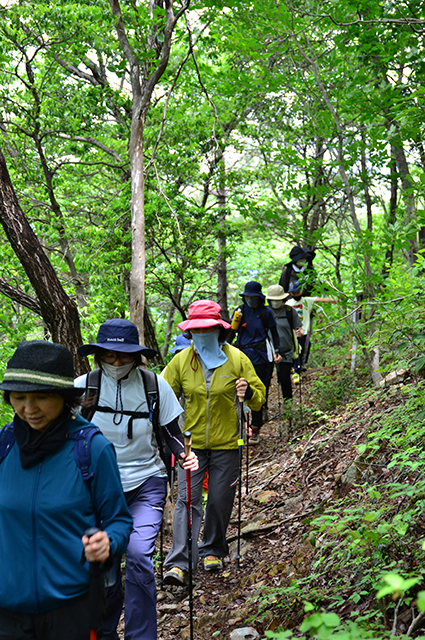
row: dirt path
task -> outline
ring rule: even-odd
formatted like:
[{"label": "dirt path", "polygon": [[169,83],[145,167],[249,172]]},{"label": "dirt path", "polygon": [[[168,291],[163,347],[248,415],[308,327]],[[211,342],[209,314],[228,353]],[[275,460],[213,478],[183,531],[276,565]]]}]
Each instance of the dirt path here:
[{"label": "dirt path", "polygon": [[[249,493],[245,496],[245,479],[243,484],[241,553],[242,559],[240,572],[236,571],[237,505],[236,499],[228,534],[231,547],[230,558],[226,559],[224,570],[218,574],[205,573],[200,562],[194,581],[194,637],[198,640],[208,640],[215,637],[228,638],[233,628],[253,625],[262,636],[265,629],[273,628],[282,622],[272,611],[265,610],[257,617],[262,608],[262,588],[278,588],[288,584],[295,576],[301,577],[309,572],[311,560],[315,551],[308,538],[308,519],[318,512],[334,494],[342,492],[341,477],[356,456],[355,445],[361,441],[364,432],[361,423],[357,431],[351,422],[345,426],[337,414],[307,427],[300,423],[288,441],[287,425],[279,421],[276,387],[273,382],[269,405],[269,414],[273,418],[263,427],[261,444],[250,448],[249,481]],[[158,640],[189,637],[189,606],[187,588],[166,586],[158,595]],[[308,379],[315,375],[314,371],[304,375],[304,402],[308,403]],[[302,618],[302,611],[294,611],[294,624]],[[172,539],[168,536],[165,540],[165,548],[169,547]]]}]

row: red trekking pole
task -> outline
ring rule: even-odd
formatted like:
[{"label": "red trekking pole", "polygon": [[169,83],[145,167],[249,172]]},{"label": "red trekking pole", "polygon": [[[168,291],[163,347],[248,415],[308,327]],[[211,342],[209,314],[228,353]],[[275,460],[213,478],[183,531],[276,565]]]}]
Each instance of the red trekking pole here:
[{"label": "red trekking pole", "polygon": [[[189,573],[189,600],[190,622],[190,640],[193,640],[193,579],[192,556],[192,514],[191,491],[191,474],[190,470],[186,470],[187,500],[187,541],[188,551]],[[184,434],[185,453],[187,457],[191,452],[191,432],[187,430]]]},{"label": "red trekking pole", "polygon": [[246,479],[245,477],[246,483],[246,495],[248,495],[249,490],[248,485],[248,481],[249,461],[249,436],[248,431],[250,426],[249,422],[250,418],[249,419],[250,413],[248,412],[246,416]]}]

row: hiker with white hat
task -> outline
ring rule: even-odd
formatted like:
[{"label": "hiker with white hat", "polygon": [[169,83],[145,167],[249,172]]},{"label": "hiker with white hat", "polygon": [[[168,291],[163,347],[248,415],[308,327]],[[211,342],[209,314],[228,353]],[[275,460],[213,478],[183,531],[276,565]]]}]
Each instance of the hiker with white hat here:
[{"label": "hiker with white hat", "polygon": [[291,372],[293,364],[293,359],[294,347],[298,346],[294,343],[303,335],[302,323],[296,311],[285,303],[291,295],[285,292],[282,286],[278,285],[271,285],[267,291],[267,301],[276,319],[279,338],[279,353],[283,359],[277,365],[277,370],[278,380],[282,390],[282,397],[285,399],[292,399],[292,393]]}]

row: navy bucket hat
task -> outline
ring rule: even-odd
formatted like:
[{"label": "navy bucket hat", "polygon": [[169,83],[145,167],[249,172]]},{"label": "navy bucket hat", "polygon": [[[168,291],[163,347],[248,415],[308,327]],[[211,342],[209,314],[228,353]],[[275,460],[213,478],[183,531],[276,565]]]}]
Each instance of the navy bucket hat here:
[{"label": "navy bucket hat", "polygon": [[97,347],[98,348],[125,353],[139,353],[149,359],[155,357],[158,353],[154,350],[139,344],[139,335],[137,327],[128,320],[118,318],[105,321],[99,328],[97,336],[96,342],[80,346],[77,352],[82,356],[86,356],[95,353]]},{"label": "navy bucket hat", "polygon": [[288,289],[288,293],[292,293],[300,291],[302,291],[303,287],[299,282],[298,280],[295,280],[291,282]]},{"label": "navy bucket hat", "polygon": [[255,281],[250,281],[245,284],[245,288],[241,296],[253,297],[255,296],[260,298],[264,301],[266,297],[262,292],[262,285]]},{"label": "navy bucket hat", "polygon": [[191,345],[191,339],[187,338],[184,334],[180,334],[176,337],[175,344],[170,350],[171,353],[175,353],[188,347]]}]

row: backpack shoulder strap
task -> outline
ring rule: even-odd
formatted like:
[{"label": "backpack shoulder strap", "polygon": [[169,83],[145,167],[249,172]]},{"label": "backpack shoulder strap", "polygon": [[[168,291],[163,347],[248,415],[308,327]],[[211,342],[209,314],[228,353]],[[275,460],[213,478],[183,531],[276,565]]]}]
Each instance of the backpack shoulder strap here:
[{"label": "backpack shoulder strap", "polygon": [[100,393],[101,379],[101,368],[96,368],[88,373],[86,377],[86,384],[82,410],[80,414],[90,422],[98,405]]},{"label": "backpack shoulder strap", "polygon": [[285,305],[286,315],[286,317],[290,326],[291,330],[294,329],[293,324],[293,311],[292,313],[293,307],[289,306],[290,305]]},{"label": "backpack shoulder strap", "polygon": [[149,420],[151,421],[155,435],[159,451],[160,456],[166,467],[168,478],[171,486],[171,453],[168,448],[159,421],[160,401],[160,397],[158,385],[158,376],[154,373],[145,369],[139,369],[140,373],[142,377],[149,409]]},{"label": "backpack shoulder strap", "polygon": [[91,468],[91,443],[92,439],[97,433],[101,433],[100,428],[90,425],[82,428],[77,432],[71,433],[68,434],[68,438],[74,441],[74,456],[77,465],[81,471],[84,482],[89,482],[93,477],[93,472]]},{"label": "backpack shoulder strap", "polygon": [[266,305],[262,304],[259,309],[259,316],[262,322],[264,330],[267,337],[269,329],[267,319],[267,310]]},{"label": "backpack shoulder strap", "polygon": [[[89,482],[93,476],[93,472],[90,467],[91,465],[91,441],[94,435],[102,432],[96,427],[90,425],[81,429],[77,432],[68,434],[68,438],[74,441],[74,455],[76,463],[80,470],[84,481]],[[15,442],[15,438],[13,430],[13,423],[8,423],[0,432],[0,462],[6,458]]]},{"label": "backpack shoulder strap", "polygon": [[151,371],[144,369],[139,369],[144,385],[149,411],[149,419],[153,426],[156,435],[159,426],[159,407],[160,399],[159,395],[157,375]]},{"label": "backpack shoulder strap", "polygon": [[6,457],[9,453],[15,442],[15,438],[13,430],[13,422],[7,424],[1,429],[0,434],[0,464]]}]

